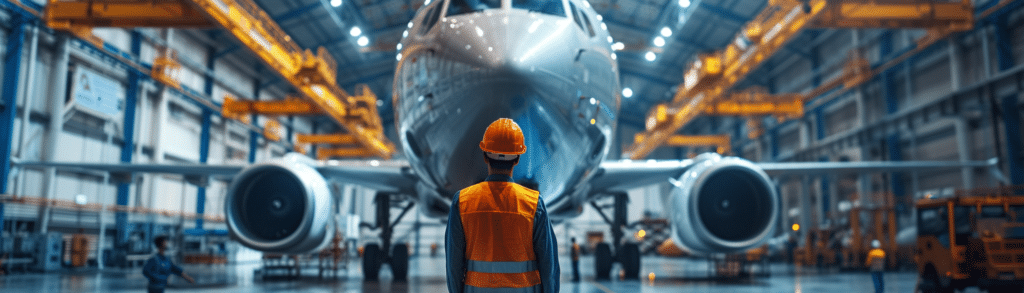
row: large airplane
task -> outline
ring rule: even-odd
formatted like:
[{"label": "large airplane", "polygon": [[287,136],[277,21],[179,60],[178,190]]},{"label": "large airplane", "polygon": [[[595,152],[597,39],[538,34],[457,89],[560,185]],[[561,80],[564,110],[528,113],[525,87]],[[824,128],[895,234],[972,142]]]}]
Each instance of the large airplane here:
[{"label": "large airplane", "polygon": [[[551,216],[556,222],[578,216],[587,203],[645,185],[669,182],[676,187],[662,198],[672,229],[672,240],[691,254],[719,254],[743,251],[761,245],[771,237],[780,215],[780,199],[770,175],[875,172],[984,167],[995,170],[995,161],[945,162],[754,163],[739,157],[724,157],[710,152],[687,160],[655,161],[607,160],[620,109],[618,64],[611,46],[612,40],[599,14],[584,0],[428,0],[410,23],[403,39],[394,78],[393,95],[397,131],[407,163],[372,165],[366,162],[316,161],[299,154],[248,166],[107,164],[39,162],[14,162],[22,166],[89,169],[125,173],[149,172],[231,177],[224,211],[231,235],[244,246],[264,252],[293,254],[313,252],[324,246],[335,234],[334,199],[327,181],[360,185],[377,190],[377,228],[382,228],[381,245],[366,244],[363,266],[367,279],[375,279],[383,261],[389,263],[396,278],[406,277],[408,264],[407,245],[391,245],[391,207],[401,202],[416,203],[423,214],[445,221],[454,193],[484,179],[487,173],[478,144],[487,125],[501,117],[510,117],[523,128],[527,149],[513,175],[515,181],[539,191]],[[608,275],[612,262],[621,262],[627,276],[636,277],[640,269],[640,255],[636,244],[621,244],[626,204],[622,196],[616,196],[618,211],[613,212],[611,245],[602,242],[597,251],[595,268],[599,277]]]}]

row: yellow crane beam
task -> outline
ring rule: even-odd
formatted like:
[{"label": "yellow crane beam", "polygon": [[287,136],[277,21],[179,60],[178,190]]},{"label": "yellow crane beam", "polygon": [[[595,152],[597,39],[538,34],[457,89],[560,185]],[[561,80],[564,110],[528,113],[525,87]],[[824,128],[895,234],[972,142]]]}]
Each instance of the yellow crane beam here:
[{"label": "yellow crane beam", "polygon": [[[322,113],[330,117],[356,139],[357,143],[375,156],[387,159],[393,154],[395,147],[384,135],[376,105],[376,97],[364,85],[359,96],[351,96],[336,84],[337,63],[323,47],[318,48],[315,55],[310,49],[302,50],[266,13],[250,0],[157,0],[141,1],[119,0],[49,0],[46,19],[51,27],[78,33],[87,37],[89,28],[99,26],[119,26],[123,27],[146,26],[169,27],[220,26],[228,31],[265,63],[279,73]],[[174,68],[175,64],[167,60],[157,60],[161,72]],[[168,79],[169,84],[176,85],[175,81]],[[170,76],[166,73],[161,78]]]},{"label": "yellow crane beam", "polygon": [[693,147],[716,147],[716,151],[721,154],[725,154],[731,151],[730,135],[671,135],[666,141],[666,145],[678,147],[684,146]]},{"label": "yellow crane beam", "polygon": [[356,140],[354,136],[347,134],[298,134],[296,138],[298,143],[307,144],[319,144],[342,145],[354,144]]},{"label": "yellow crane beam", "polygon": [[707,105],[704,110],[704,115],[713,116],[742,116],[746,117],[755,116],[774,116],[784,118],[797,118],[803,116],[803,104],[804,96],[799,94],[793,94],[771,95],[764,91],[753,90],[727,96],[721,100],[712,102]]},{"label": "yellow crane beam", "polygon": [[214,26],[206,17],[205,13],[189,3],[181,0],[157,0],[139,1],[135,0],[67,1],[50,0],[46,12],[46,22],[51,28],[65,30],[75,27],[210,27]]},{"label": "yellow crane beam", "polygon": [[365,148],[317,148],[317,156],[318,160],[326,160],[335,157],[353,158],[354,157],[370,157],[376,154]]},{"label": "yellow crane beam", "polygon": [[905,1],[852,0],[830,0],[825,8],[811,25],[816,27],[839,28],[862,28],[953,27],[959,30],[971,29],[973,23],[973,7],[971,1],[959,1],[955,2],[927,0]]},{"label": "yellow crane beam", "polygon": [[[701,114],[706,114],[706,109],[729,97],[728,91],[751,72],[756,69],[805,28],[817,26],[858,27],[886,27],[890,25],[912,26],[947,31],[970,29],[973,22],[973,12],[969,0],[943,4],[925,0],[891,1],[863,0],[842,1],[838,0],[770,0],[768,6],[741,30],[734,41],[723,50],[699,56],[685,72],[683,83],[665,110],[652,110],[647,120],[647,129],[636,136],[636,142],[625,149],[624,156],[633,159],[641,159],[666,141],[679,129]],[[848,86],[861,83],[875,74],[870,68],[864,69],[863,62],[856,59],[850,62],[855,80],[836,80],[812,92],[820,94],[840,85]],[[863,11],[874,11],[872,15]],[[880,11],[887,9],[894,11]]]},{"label": "yellow crane beam", "polygon": [[294,97],[289,97],[283,100],[269,101],[262,101],[240,100],[227,94],[222,105],[222,115],[226,117],[237,117],[251,115],[253,114],[275,116],[280,115],[285,116],[308,115],[322,115],[323,113],[317,105],[305,99]]}]

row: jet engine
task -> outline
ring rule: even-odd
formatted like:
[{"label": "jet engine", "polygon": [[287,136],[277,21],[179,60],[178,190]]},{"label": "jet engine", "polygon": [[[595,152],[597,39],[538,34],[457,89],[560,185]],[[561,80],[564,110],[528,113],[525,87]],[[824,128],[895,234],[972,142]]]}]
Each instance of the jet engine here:
[{"label": "jet engine", "polygon": [[671,181],[676,187],[664,199],[671,212],[673,240],[688,250],[699,254],[740,252],[760,245],[769,238],[777,220],[779,200],[774,184],[763,171],[748,161],[735,157],[722,157],[717,154],[702,154],[694,159],[694,163],[679,179]]},{"label": "jet engine", "polygon": [[332,196],[326,181],[321,174],[312,167],[314,163],[307,158],[289,155],[282,160],[258,164],[247,168],[237,175],[231,183],[226,196],[225,213],[231,236],[247,247],[264,252],[283,253],[303,253],[316,250],[327,243],[333,236],[334,230],[332,218]]}]

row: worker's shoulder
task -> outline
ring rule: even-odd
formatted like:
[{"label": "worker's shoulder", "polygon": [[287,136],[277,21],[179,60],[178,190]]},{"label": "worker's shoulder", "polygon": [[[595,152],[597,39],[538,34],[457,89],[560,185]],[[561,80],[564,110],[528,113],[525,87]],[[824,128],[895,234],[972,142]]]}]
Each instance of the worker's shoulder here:
[{"label": "worker's shoulder", "polygon": [[518,194],[521,194],[526,195],[532,198],[538,198],[539,196],[539,191],[534,190],[521,185],[516,183],[512,183],[515,188]]}]

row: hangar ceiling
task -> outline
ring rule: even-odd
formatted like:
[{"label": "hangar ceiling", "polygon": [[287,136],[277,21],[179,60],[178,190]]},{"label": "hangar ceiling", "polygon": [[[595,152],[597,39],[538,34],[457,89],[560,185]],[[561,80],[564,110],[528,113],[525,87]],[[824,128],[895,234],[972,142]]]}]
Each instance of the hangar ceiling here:
[{"label": "hangar ceiling", "polygon": [[[671,99],[676,87],[682,80],[683,72],[696,53],[710,52],[724,47],[744,24],[760,12],[767,1],[737,0],[592,0],[591,4],[602,17],[616,43],[622,41],[624,49],[617,52],[622,87],[632,89],[633,97],[623,99],[620,123],[642,129],[646,113],[654,105]],[[323,45],[338,61],[338,84],[350,92],[359,83],[366,83],[384,101],[379,110],[386,131],[394,129],[390,95],[398,43],[407,24],[423,4],[423,0],[255,0],[301,47],[313,49]],[[667,26],[672,32],[661,47],[656,46],[654,41]],[[646,59],[648,51],[656,52],[653,62]],[[369,42],[361,47],[358,39],[364,35]],[[362,33],[353,37],[352,29],[357,26]]]}]

